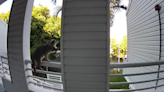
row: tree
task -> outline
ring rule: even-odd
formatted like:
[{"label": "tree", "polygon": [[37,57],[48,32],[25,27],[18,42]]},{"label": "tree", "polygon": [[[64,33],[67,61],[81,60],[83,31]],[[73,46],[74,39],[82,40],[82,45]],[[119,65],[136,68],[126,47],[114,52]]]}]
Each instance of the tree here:
[{"label": "tree", "polygon": [[[31,27],[31,29],[30,44],[31,52],[32,54],[35,49],[35,48],[41,45],[46,44],[49,40],[54,39],[59,39],[60,37],[61,23],[61,19],[58,17],[51,17],[49,13],[49,9],[48,8],[41,5],[38,6],[40,7],[35,7],[34,5],[32,13]],[[1,19],[4,20],[7,24],[9,20],[10,11],[6,12],[8,13],[4,13],[0,14]]]},{"label": "tree", "polygon": [[[110,4],[109,9],[110,7],[110,12],[109,10],[110,16],[110,25],[111,27],[113,23],[114,15],[115,11],[117,11],[121,9],[127,10],[125,9],[127,9],[124,5],[120,5],[120,4],[122,0],[109,0]],[[59,12],[62,11],[62,7],[60,6],[56,6],[57,11],[55,15],[58,15]],[[57,1],[57,0],[52,0],[52,2],[55,6]]]},{"label": "tree", "polygon": [[45,30],[51,34],[52,36],[53,34],[55,38],[60,38],[61,34],[60,36],[61,26],[61,18],[57,17],[54,15],[54,16],[48,19],[47,18],[47,23],[45,24],[44,29]]},{"label": "tree", "polygon": [[[120,44],[120,58],[122,58],[127,52],[127,36],[126,34]],[[112,38],[110,39],[110,43],[113,53],[114,56],[118,56],[119,46],[118,41],[117,43],[116,39]]]},{"label": "tree", "polygon": [[46,7],[41,6],[43,5],[39,5],[39,7],[33,7],[32,17],[31,30],[31,36],[30,40],[31,46],[31,52],[33,52],[35,48],[48,42],[49,40],[54,39],[58,39],[60,38],[61,24],[61,19],[58,17],[53,16],[53,17],[50,16],[49,9]]},{"label": "tree", "polygon": [[114,17],[114,14],[115,12],[120,10],[121,9],[126,10],[127,9],[124,5],[120,5],[120,4],[122,0],[109,0],[110,2],[110,26],[112,26]]},{"label": "tree", "polygon": [[126,34],[121,42],[120,47],[120,48],[123,52],[124,56],[127,52],[127,36]]},{"label": "tree", "polygon": [[116,56],[118,55],[118,45],[119,45],[117,41],[115,40],[117,39],[112,38],[110,39],[110,43],[113,53],[113,55]]},{"label": "tree", "polygon": [[8,13],[2,13],[0,14],[0,18],[8,24],[9,20],[10,11],[6,12]]},{"label": "tree", "polygon": [[45,21],[49,18],[50,18],[49,8],[48,10],[48,8],[43,6],[40,4],[39,3],[39,7],[34,7],[36,6],[33,7],[32,16],[33,16],[38,19],[42,19],[40,20]]}]

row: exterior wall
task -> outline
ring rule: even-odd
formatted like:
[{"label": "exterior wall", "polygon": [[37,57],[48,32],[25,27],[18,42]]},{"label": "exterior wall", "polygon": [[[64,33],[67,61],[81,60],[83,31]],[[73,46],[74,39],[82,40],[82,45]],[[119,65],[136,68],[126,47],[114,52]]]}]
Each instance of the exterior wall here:
[{"label": "exterior wall", "polygon": [[0,17],[0,55],[8,53],[7,52],[7,25]]},{"label": "exterior wall", "polygon": [[13,2],[11,10],[13,12],[11,12],[8,26],[7,45],[7,53],[11,78],[11,82],[4,80],[4,86],[7,92],[29,92],[29,86],[30,84],[28,83],[30,79],[31,78],[27,78],[28,75],[32,75],[32,72],[30,71],[26,71],[26,68],[31,68],[31,66],[25,64],[25,60],[30,60],[30,33],[31,17],[33,2],[33,0],[13,0]]},{"label": "exterior wall", "polygon": [[[162,30],[162,46],[161,50],[162,48],[161,53],[161,60],[164,60],[164,0],[161,4],[160,2],[160,6],[162,7],[160,13],[161,17],[161,21],[162,25],[161,24]],[[159,78],[163,78],[164,76],[164,72],[160,73],[159,74]],[[160,80],[158,83],[158,85],[163,84],[164,84],[164,80]],[[161,65],[160,68],[160,70],[164,70],[164,65]],[[164,90],[164,87],[160,87],[157,89],[162,90],[160,89]]]},{"label": "exterior wall", "polygon": [[61,60],[63,65],[62,70],[63,74],[64,92],[108,92],[109,90],[109,73],[108,69],[109,63],[109,43],[109,32],[109,15],[108,17],[109,9],[108,10],[109,1],[107,0],[64,0],[63,5],[64,3],[62,18],[61,49],[62,47],[61,53],[62,57]]},{"label": "exterior wall", "polygon": [[[164,27],[163,23],[164,15],[164,1],[162,0],[131,0],[127,14],[127,18],[128,34],[128,62],[148,62],[157,61],[159,60],[160,46],[160,40],[159,19],[158,13],[154,8],[156,4],[160,4],[161,6],[161,10],[160,12],[162,24],[162,39],[163,39],[164,39],[163,35],[164,33],[163,29]],[[124,70],[128,72],[126,73],[137,73],[146,72],[157,71],[159,66],[152,66],[150,67],[144,67],[136,68],[126,69]],[[156,79],[158,74],[157,73],[155,74],[150,74],[146,75],[138,76],[127,77],[129,82],[136,81],[141,81],[153,79]],[[154,82],[150,82],[138,84],[129,85],[133,88],[141,88],[155,86],[157,81],[152,81]],[[161,60],[163,60],[164,59],[164,55],[163,50],[164,49],[163,44],[164,44],[163,40],[162,41],[162,55]],[[156,89],[149,89],[151,90],[143,91],[139,91],[142,92],[149,92],[154,90]],[[164,83],[163,79],[158,82],[158,84]],[[164,76],[164,75],[162,76],[162,73],[160,73],[160,77],[162,77]],[[164,68],[162,65],[160,69]]]}]

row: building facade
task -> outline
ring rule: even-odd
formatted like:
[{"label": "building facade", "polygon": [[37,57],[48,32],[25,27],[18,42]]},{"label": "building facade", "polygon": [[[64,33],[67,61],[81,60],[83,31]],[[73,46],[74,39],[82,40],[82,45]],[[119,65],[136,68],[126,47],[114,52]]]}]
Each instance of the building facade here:
[{"label": "building facade", "polygon": [[0,44],[1,42],[0,47],[0,52],[6,54],[7,54],[7,27],[8,27],[6,23],[0,18]]},{"label": "building facade", "polygon": [[[130,0],[129,8],[128,9],[127,14],[127,18],[128,38],[128,43],[127,62],[130,63],[136,63],[151,62],[160,61],[164,60],[164,40],[163,42],[164,37],[163,36],[164,32],[163,28],[164,30],[164,1],[162,0]],[[157,65],[155,66],[151,66],[126,69],[125,69],[124,73],[141,73],[148,72],[159,71],[164,69],[164,66],[162,65]],[[126,77],[127,81],[130,82],[141,81],[157,79],[162,77],[163,75],[164,77],[164,73],[159,73],[149,74],[138,76],[134,76]],[[134,84],[130,84],[130,88],[135,89],[149,87],[159,85],[163,83],[164,81],[164,80],[155,80],[157,81],[153,81],[145,83]],[[155,6],[158,4],[159,4],[161,8],[159,12],[155,10]],[[155,88],[144,91],[138,91],[141,92],[151,92],[157,88]],[[160,89],[163,87],[159,88]],[[160,19],[159,17],[160,15]],[[161,21],[161,25],[160,23]]]}]

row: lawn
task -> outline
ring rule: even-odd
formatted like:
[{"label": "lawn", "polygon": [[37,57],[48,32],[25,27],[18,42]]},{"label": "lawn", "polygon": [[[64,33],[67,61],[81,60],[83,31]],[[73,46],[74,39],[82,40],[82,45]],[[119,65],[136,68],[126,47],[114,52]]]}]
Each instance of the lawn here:
[{"label": "lawn", "polygon": [[[126,81],[124,77],[111,77],[110,80],[110,82],[126,82]],[[110,86],[110,89],[128,89],[129,85],[120,85],[118,86]],[[110,74],[116,74],[114,73],[118,74],[122,74],[123,71],[122,70],[119,72],[116,71],[116,72],[112,70],[111,72],[110,70]]]}]

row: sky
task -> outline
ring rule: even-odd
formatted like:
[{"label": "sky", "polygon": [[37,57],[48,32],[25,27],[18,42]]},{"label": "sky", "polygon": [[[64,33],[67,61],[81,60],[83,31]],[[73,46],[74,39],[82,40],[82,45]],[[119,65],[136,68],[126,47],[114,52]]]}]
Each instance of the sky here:
[{"label": "sky", "polygon": [[[114,22],[112,27],[110,27],[110,38],[114,38],[119,42],[123,39],[124,35],[127,35],[127,28],[126,15],[126,11],[124,10],[120,10],[122,11],[119,11],[115,13]],[[129,1],[125,0],[122,2],[123,5],[128,6],[128,2]]]},{"label": "sky", "polygon": [[[127,35],[127,30],[126,15],[126,11],[122,10],[120,11],[115,13],[114,22],[112,27],[110,27],[110,38],[114,38],[119,42],[122,40],[124,35]],[[51,0],[34,0],[34,6],[38,6],[38,4],[40,4],[49,8],[50,10],[50,14],[52,15],[57,12],[55,8],[57,8],[52,4]],[[8,0],[1,5],[0,6],[0,13],[3,13],[1,12],[5,13],[11,9],[11,5],[13,0]],[[59,6],[62,6],[62,1],[64,0],[57,0],[57,4],[55,5]],[[128,6],[128,2],[127,0],[123,0],[122,3],[123,5]],[[61,12],[60,11],[59,16],[61,16]]]}]

